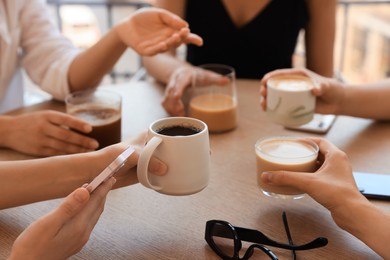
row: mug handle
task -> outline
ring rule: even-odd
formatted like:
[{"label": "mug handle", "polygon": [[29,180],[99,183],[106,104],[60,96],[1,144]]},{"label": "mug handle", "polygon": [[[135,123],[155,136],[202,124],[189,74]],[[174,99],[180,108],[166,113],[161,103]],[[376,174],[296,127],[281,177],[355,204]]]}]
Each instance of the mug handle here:
[{"label": "mug handle", "polygon": [[153,154],[158,145],[162,142],[162,139],[158,137],[154,136],[153,136],[151,140],[148,141],[140,155],[138,162],[137,171],[137,176],[140,183],[146,187],[153,189],[157,191],[162,189],[162,187],[153,185],[150,183],[148,175],[148,167],[151,157]]}]

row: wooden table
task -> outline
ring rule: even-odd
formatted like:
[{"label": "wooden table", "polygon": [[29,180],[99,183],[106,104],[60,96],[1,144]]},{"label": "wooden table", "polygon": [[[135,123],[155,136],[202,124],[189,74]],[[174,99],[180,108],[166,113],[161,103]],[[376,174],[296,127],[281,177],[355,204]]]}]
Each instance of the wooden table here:
[{"label": "wooden table", "polygon": [[[361,242],[335,225],[328,211],[308,197],[295,201],[273,199],[263,196],[256,185],[254,143],[259,138],[277,135],[309,136],[313,134],[287,130],[269,121],[259,107],[258,81],[238,81],[239,125],[234,131],[210,136],[212,154],[211,179],[208,187],[200,193],[189,196],[178,197],[163,195],[145,188],[139,184],[110,192],[105,209],[88,243],[81,252],[71,259],[219,259],[204,241],[204,232],[206,220],[219,219],[228,221],[234,225],[256,229],[261,231],[278,241],[287,241],[281,218],[282,212],[286,210],[294,243],[304,243],[322,235],[329,239],[329,244],[325,247],[309,251],[297,252],[298,259],[381,259],[378,255]],[[377,123],[369,120],[346,117],[338,117],[334,126],[327,135],[315,135],[325,137],[347,152],[355,170],[362,171],[390,173],[390,123]],[[124,95],[123,139],[141,132],[153,121],[166,115],[160,104],[163,88],[147,82],[137,82],[112,87]],[[9,253],[14,239],[32,222],[58,205],[61,200],[52,200],[0,211],[0,259],[5,258]],[[63,109],[63,104],[51,101],[15,112],[17,113],[45,108]],[[0,158],[9,160],[26,158],[26,156],[7,150],[0,150]],[[271,248],[282,259],[291,259],[291,251]],[[380,207],[390,210],[390,202],[372,201]]]}]

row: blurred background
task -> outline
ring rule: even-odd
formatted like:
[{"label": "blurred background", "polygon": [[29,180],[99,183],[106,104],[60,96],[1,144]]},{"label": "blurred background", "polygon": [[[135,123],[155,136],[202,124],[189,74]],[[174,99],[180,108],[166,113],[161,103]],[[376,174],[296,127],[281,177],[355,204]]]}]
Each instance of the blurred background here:
[{"label": "blurred background", "polygon": [[[390,76],[390,0],[339,0],[337,14],[337,30],[335,46],[335,73],[341,74],[345,81],[353,83],[371,82]],[[153,4],[153,0],[46,0],[50,7],[56,23],[63,33],[67,37],[79,48],[86,48],[94,44],[111,26],[139,8]],[[103,83],[117,83],[130,80],[142,66],[140,58],[130,48],[116,65],[111,75],[106,77]],[[295,66],[304,66],[303,35],[301,35],[294,59]],[[178,49],[184,58],[185,47]],[[32,95],[27,93],[29,100],[33,99]]]}]

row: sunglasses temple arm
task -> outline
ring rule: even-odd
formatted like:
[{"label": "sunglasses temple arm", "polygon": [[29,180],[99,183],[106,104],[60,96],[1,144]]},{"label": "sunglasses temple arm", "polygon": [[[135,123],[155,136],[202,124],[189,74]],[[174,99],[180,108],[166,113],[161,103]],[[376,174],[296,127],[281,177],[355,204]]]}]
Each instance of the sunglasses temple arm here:
[{"label": "sunglasses temple arm", "polygon": [[326,245],[327,245],[328,241],[326,238],[322,237],[317,238],[310,242],[306,244],[300,245],[291,245],[277,242],[269,238],[265,235],[259,231],[255,230],[238,227],[234,227],[237,232],[239,238],[243,241],[262,244],[279,248],[287,249],[292,250],[307,250],[322,247]]},{"label": "sunglasses temple arm", "polygon": [[[294,244],[292,239],[291,234],[288,223],[286,213],[287,212],[283,211],[282,216],[283,223],[286,233],[288,239],[289,245],[293,246]],[[291,251],[293,260],[296,260],[296,253],[294,249],[292,250]]]}]

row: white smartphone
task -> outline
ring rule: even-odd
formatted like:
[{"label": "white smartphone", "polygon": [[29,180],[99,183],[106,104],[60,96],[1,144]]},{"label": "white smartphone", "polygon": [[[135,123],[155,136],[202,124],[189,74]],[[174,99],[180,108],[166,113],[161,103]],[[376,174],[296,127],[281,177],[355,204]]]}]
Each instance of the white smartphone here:
[{"label": "white smartphone", "polygon": [[366,197],[370,199],[386,200],[390,200],[390,174],[369,173],[365,172],[353,172],[354,177],[357,185],[361,193]]},{"label": "white smartphone", "polygon": [[333,124],[336,119],[336,116],[331,114],[327,115],[317,114],[315,114],[313,120],[306,124],[300,126],[292,127],[286,127],[287,129],[301,131],[319,133],[323,134],[327,133]]},{"label": "white smartphone", "polygon": [[135,150],[133,147],[130,146],[124,151],[113,161],[96,177],[86,186],[86,189],[91,193],[102,183],[114,175],[125,163],[129,157],[133,154]]}]

